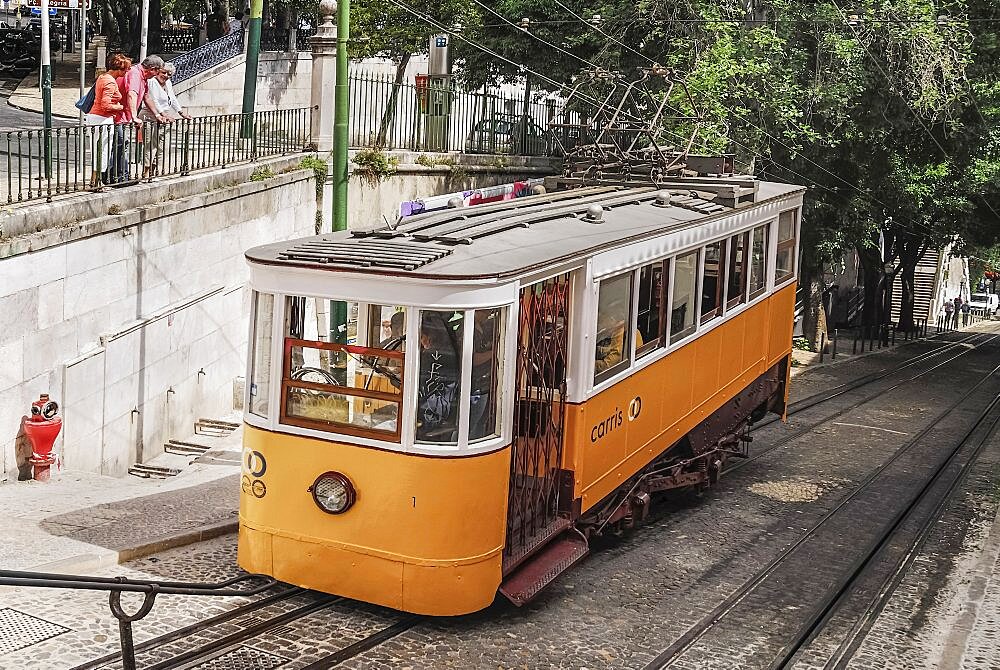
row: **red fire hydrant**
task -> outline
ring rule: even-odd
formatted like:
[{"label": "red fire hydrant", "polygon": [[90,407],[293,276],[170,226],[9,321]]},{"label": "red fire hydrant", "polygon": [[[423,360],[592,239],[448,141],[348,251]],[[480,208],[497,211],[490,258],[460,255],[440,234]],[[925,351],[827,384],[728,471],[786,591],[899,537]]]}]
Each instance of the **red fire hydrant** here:
[{"label": "red fire hydrant", "polygon": [[52,453],[54,442],[61,429],[62,423],[61,417],[57,416],[58,406],[56,402],[50,400],[48,394],[41,394],[38,400],[32,403],[30,417],[25,417],[23,424],[24,430],[32,448],[32,455],[29,460],[33,467],[33,478],[38,481],[48,481],[50,476],[50,468],[56,461],[56,455]]}]

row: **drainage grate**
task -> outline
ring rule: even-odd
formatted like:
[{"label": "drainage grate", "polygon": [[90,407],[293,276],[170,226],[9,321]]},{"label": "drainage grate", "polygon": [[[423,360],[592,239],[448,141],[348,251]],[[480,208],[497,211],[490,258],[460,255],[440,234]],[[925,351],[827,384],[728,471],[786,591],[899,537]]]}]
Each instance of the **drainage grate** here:
[{"label": "drainage grate", "polygon": [[286,658],[258,650],[251,647],[242,646],[233,650],[192,667],[191,670],[269,670],[282,666],[290,661]]},{"label": "drainage grate", "polygon": [[0,655],[20,650],[69,631],[70,629],[9,608],[1,608],[0,613]]}]

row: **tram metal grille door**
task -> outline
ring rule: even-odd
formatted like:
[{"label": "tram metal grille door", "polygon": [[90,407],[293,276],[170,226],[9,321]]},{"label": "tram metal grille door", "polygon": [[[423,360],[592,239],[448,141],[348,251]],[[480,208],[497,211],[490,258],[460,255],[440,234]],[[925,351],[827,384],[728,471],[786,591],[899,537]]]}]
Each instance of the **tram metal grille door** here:
[{"label": "tram metal grille door", "polygon": [[563,447],[571,274],[566,273],[521,289],[516,367],[516,394],[514,416],[514,437],[512,449],[504,567],[507,572],[567,522],[559,516],[559,472]]}]

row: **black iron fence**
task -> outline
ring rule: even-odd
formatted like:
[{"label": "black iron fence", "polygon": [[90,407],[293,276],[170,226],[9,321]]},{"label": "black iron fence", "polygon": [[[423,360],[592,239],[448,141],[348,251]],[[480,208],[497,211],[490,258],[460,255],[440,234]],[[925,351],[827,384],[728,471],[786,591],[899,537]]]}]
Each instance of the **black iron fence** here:
[{"label": "black iron fence", "polygon": [[182,28],[162,29],[160,33],[162,44],[162,51],[170,53],[183,53],[193,50],[198,46],[199,36],[199,29],[196,27]]},{"label": "black iron fence", "polygon": [[559,143],[549,130],[549,123],[579,123],[579,114],[565,111],[561,100],[553,98],[525,103],[524,96],[495,90],[464,91],[455,87],[429,82],[395,84],[391,76],[360,74],[351,76],[350,85],[351,106],[349,132],[351,146],[443,152],[460,152],[478,154],[557,155],[559,145],[569,148],[580,140],[573,129],[560,129]]},{"label": "black iron fence", "polygon": [[0,178],[0,191],[8,204],[94,189],[134,183],[165,175],[185,175],[194,170],[219,167],[302,151],[308,148],[310,141],[310,109],[299,108],[254,113],[208,116],[162,124],[155,123],[86,125],[44,129],[23,129],[0,132],[0,162],[5,172]]},{"label": "black iron fence", "polygon": [[311,47],[308,40],[315,35],[315,28],[301,28],[294,30],[283,28],[264,27],[261,31],[261,42],[260,47],[262,51],[288,52],[293,51],[310,51]]}]

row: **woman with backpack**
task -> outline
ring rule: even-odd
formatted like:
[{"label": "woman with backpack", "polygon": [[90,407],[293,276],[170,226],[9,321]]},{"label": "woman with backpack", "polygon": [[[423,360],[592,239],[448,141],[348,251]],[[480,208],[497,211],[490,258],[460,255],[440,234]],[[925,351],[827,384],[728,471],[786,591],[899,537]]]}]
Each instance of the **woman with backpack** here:
[{"label": "woman with backpack", "polygon": [[122,97],[116,79],[124,74],[131,65],[130,59],[122,54],[113,54],[107,60],[108,70],[97,78],[93,88],[94,98],[90,109],[86,110],[85,123],[91,127],[91,138],[92,169],[90,187],[96,190],[107,190],[102,183],[102,174],[108,170],[112,151],[112,141],[114,130],[114,119],[124,108]]}]

